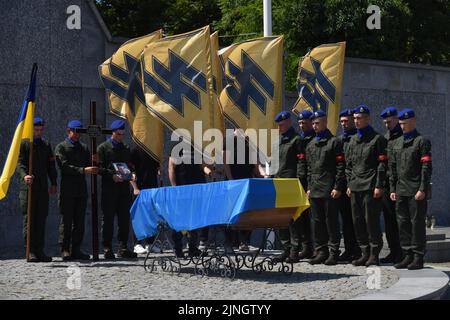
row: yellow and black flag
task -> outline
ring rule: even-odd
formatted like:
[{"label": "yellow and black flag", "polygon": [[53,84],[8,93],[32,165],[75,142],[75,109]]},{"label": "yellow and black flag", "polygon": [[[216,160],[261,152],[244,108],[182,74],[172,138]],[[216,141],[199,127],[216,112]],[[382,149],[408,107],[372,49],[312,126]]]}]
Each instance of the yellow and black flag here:
[{"label": "yellow and black flag", "polygon": [[[211,46],[209,26],[197,30],[183,34],[167,37],[151,43],[145,49],[141,59],[145,101],[148,108],[153,113],[171,130],[186,129],[178,132],[189,141],[194,137],[194,121],[201,121],[203,131],[214,127],[214,119],[212,107],[211,54]],[[193,143],[197,150],[202,150],[203,146]]]},{"label": "yellow and black flag", "polygon": [[[267,129],[270,136],[270,130],[275,128],[274,118],[282,109],[282,75],[283,53],[283,36],[277,36],[254,39],[234,44],[221,50],[219,56],[224,69],[226,84],[220,95],[220,103],[223,109],[225,117],[237,128],[244,129]],[[256,145],[255,141],[251,142]]]},{"label": "yellow and black flag", "polygon": [[99,72],[104,86],[107,91],[110,111],[120,117],[127,119],[131,129],[134,141],[139,145],[156,160],[161,163],[163,154],[164,133],[162,124],[158,119],[147,110],[143,91],[141,71],[141,56],[146,45],[153,43],[161,38],[161,31],[159,30],[143,37],[132,39],[124,44],[107,60],[103,64],[99,66]]},{"label": "yellow and black flag", "polygon": [[298,113],[305,109],[313,110],[322,109],[327,113],[328,127],[333,134],[336,134],[337,127],[340,108],[340,101],[342,90],[342,86],[345,51],[345,42],[321,45],[315,48],[302,58],[299,63],[299,70],[297,82],[297,88],[299,93],[299,97],[292,111]]},{"label": "yellow and black flag", "polygon": [[216,30],[211,36],[211,58],[212,76],[213,88],[212,93],[213,97],[212,102],[212,110],[214,118],[213,121],[214,121],[213,126],[218,129],[222,132],[224,132],[224,117],[222,108],[219,102],[219,95],[223,88],[223,80],[222,82],[223,75],[222,68],[220,62],[218,53],[219,45],[218,33]]}]

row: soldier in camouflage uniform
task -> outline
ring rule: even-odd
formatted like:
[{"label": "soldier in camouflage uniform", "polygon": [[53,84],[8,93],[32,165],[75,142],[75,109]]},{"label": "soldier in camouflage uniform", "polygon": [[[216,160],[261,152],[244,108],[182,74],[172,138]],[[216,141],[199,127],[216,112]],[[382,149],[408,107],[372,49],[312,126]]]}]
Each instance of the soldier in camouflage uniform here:
[{"label": "soldier in camouflage uniform", "polygon": [[[57,176],[55,164],[55,158],[50,143],[42,138],[44,127],[44,121],[37,116],[34,120],[34,126],[32,175],[29,175],[29,165],[30,145],[30,141],[22,141],[18,160],[17,171],[20,177],[21,182],[19,195],[20,205],[23,216],[23,233],[25,244],[27,240],[27,224],[28,186],[32,184],[31,205],[30,247],[30,254],[27,262],[51,262],[52,258],[48,256],[44,253],[45,234],[46,220],[48,215],[49,201],[49,194],[56,194]],[[51,184],[50,189],[48,183],[49,179]]]},{"label": "soldier in camouflage uniform", "polygon": [[73,120],[68,123],[67,130],[68,137],[55,148],[56,161],[61,172],[61,179],[59,199],[59,204],[61,217],[60,228],[60,242],[63,260],[66,261],[74,259],[87,260],[91,257],[81,251],[81,247],[85,229],[85,217],[87,202],[87,186],[85,176],[87,174],[97,174],[99,168],[90,166],[90,153],[86,145],[80,142],[80,133],[76,130],[83,128],[82,123],[78,120]]},{"label": "soldier in camouflage uniform", "polygon": [[121,258],[136,258],[137,254],[128,249],[128,242],[130,227],[130,210],[132,202],[132,195],[129,181],[124,180],[120,174],[114,169],[114,163],[126,163],[130,170],[133,168],[131,161],[131,152],[129,146],[122,141],[125,133],[125,121],[121,120],[114,120],[111,125],[112,134],[110,138],[98,146],[97,151],[100,171],[99,172],[102,177],[101,206],[102,210],[102,234],[105,259],[115,259],[115,255],[113,251],[112,242],[114,230],[114,219],[117,214],[118,220],[118,237],[119,247],[118,256]]},{"label": "soldier in camouflage uniform", "polygon": [[[279,148],[279,168],[275,178],[299,178],[300,166],[301,168],[300,162],[305,160],[304,152],[300,136],[296,132],[292,126],[291,113],[284,111],[275,116],[275,121],[278,125],[281,134]],[[291,221],[288,229],[283,229],[279,230],[280,241],[281,241],[283,248],[282,254],[274,258],[275,262],[287,261],[288,262],[299,262],[299,242],[300,236],[297,222]]]},{"label": "soldier in camouflage uniform", "polygon": [[[380,259],[380,263],[399,263],[402,259],[402,254],[400,245],[399,234],[395,209],[395,202],[390,199],[389,182],[390,171],[388,165],[388,169],[382,198],[383,208],[383,214],[385,226],[385,230],[388,246],[391,252],[384,258]],[[404,135],[398,122],[398,113],[396,108],[392,107],[388,107],[382,111],[381,115],[380,115],[388,131],[386,132],[385,137],[387,141],[387,148],[388,164],[391,157],[391,149],[396,140]]]},{"label": "soldier in camouflage uniform", "polygon": [[340,235],[338,217],[338,200],[344,191],[345,181],[345,160],[341,143],[327,128],[327,120],[325,112],[321,110],[316,110],[312,118],[314,131],[316,132],[316,136],[314,140],[307,145],[306,152],[306,158],[308,170],[308,185],[307,194],[310,199],[315,239],[315,247],[316,255],[309,263],[314,264],[336,265],[339,257]]},{"label": "soldier in camouflage uniform", "polygon": [[397,268],[407,268],[411,270],[423,268],[423,258],[425,254],[426,242],[426,233],[425,218],[427,210],[427,198],[430,193],[430,183],[432,171],[431,144],[429,140],[425,138],[415,129],[416,125],[416,118],[413,109],[404,109],[399,114],[400,125],[403,131],[403,136],[396,140],[395,144],[392,146],[390,166],[391,173],[390,178],[390,196],[392,200],[396,202],[396,211],[398,224],[400,232],[400,243],[405,256],[403,260],[399,263],[393,266]]},{"label": "soldier in camouflage uniform", "polygon": [[383,245],[382,235],[380,227],[380,215],[382,206],[382,202],[381,198],[386,177],[387,156],[386,155],[386,142],[385,138],[376,132],[370,125],[370,111],[368,107],[364,105],[360,105],[354,109],[354,117],[357,134],[352,137],[349,144],[349,157],[346,163],[348,167],[347,174],[348,187],[347,190],[347,195],[351,197],[352,214],[357,240],[362,252],[362,257],[351,263],[356,266],[362,266],[379,265],[379,254]]},{"label": "soldier in camouflage uniform", "polygon": [[[352,217],[351,204],[350,198],[344,193],[338,200],[339,204],[339,211],[342,222],[342,230],[344,241],[344,246],[345,250],[339,258],[339,261],[348,262],[359,259],[361,256],[361,250],[358,245],[355,234]],[[346,159],[349,157],[348,150],[350,139],[357,133],[357,129],[355,127],[353,116],[353,109],[345,109],[340,112],[339,117],[341,126],[343,130],[343,134],[338,138],[343,147],[344,156]],[[347,182],[345,179],[345,191],[347,188]]]}]

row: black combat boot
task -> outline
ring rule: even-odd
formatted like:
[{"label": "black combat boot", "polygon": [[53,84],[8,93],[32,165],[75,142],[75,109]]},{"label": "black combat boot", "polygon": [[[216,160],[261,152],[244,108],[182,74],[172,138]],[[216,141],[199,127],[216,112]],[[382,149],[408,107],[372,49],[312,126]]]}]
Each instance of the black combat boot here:
[{"label": "black combat boot", "polygon": [[368,261],[369,257],[369,248],[365,249],[367,250],[362,250],[362,254],[360,258],[357,259],[352,261],[352,265],[357,266],[365,266],[367,261]]},{"label": "black combat boot", "polygon": [[114,254],[111,249],[107,248],[105,248],[104,251],[104,259],[108,260],[112,260],[116,258]]},{"label": "black combat boot", "polygon": [[27,262],[40,262],[40,260],[36,254],[32,252],[31,253],[30,251],[29,256],[27,260]]},{"label": "black combat boot", "polygon": [[423,256],[415,253],[413,261],[407,266],[408,270],[416,270],[423,269],[424,265]]},{"label": "black combat boot", "polygon": [[37,256],[39,260],[39,261],[44,262],[52,262],[52,258],[51,257],[46,255],[41,249],[37,254]]},{"label": "black combat boot", "polygon": [[120,258],[127,259],[133,259],[137,258],[137,254],[128,249],[129,248],[124,247],[124,248],[119,249],[118,253],[118,257]]},{"label": "black combat boot", "polygon": [[392,251],[384,258],[380,259],[380,262],[384,264],[384,263],[388,264],[393,263],[393,264],[398,263],[402,261],[402,257],[401,253],[397,253],[397,252]]},{"label": "black combat boot", "polygon": [[320,250],[315,257],[310,260],[309,259],[309,263],[312,265],[325,263],[324,262],[327,260],[329,256],[329,254],[328,250]]},{"label": "black combat boot", "polygon": [[73,259],[69,251],[70,250],[62,250],[61,256],[63,261],[69,261],[73,260]]},{"label": "black combat boot", "polygon": [[290,249],[288,248],[286,249],[284,249],[282,253],[280,255],[276,256],[272,259],[274,263],[278,263],[283,262],[289,257],[290,253]]},{"label": "black combat boot", "polygon": [[299,262],[300,258],[299,257],[299,253],[298,249],[291,248],[290,253],[287,259],[286,260],[287,263],[295,263]]},{"label": "black combat boot", "polygon": [[353,257],[354,257],[352,253],[351,253],[347,250],[345,250],[343,254],[339,256],[338,261],[347,262],[351,262]]},{"label": "black combat boot", "polygon": [[305,259],[309,259],[313,257],[313,249],[309,246],[303,246],[302,250],[298,255],[299,260]]},{"label": "black combat boot", "polygon": [[368,260],[367,261],[365,265],[367,267],[374,265],[378,266],[380,265],[379,256],[380,248],[371,248],[371,253]]},{"label": "black combat boot", "polygon": [[324,263],[324,264],[329,266],[337,264],[339,260],[339,256],[340,252],[339,250],[335,251],[331,251],[331,253],[328,258]]},{"label": "black combat boot", "polygon": [[407,252],[404,257],[402,261],[393,265],[397,269],[405,269],[409,266],[408,265],[412,263],[414,257],[413,256],[412,252]]}]

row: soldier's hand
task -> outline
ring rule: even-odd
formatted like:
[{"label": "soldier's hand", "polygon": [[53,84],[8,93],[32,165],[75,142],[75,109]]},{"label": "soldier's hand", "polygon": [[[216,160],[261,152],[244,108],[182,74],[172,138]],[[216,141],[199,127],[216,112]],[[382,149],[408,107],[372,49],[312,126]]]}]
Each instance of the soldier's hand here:
[{"label": "soldier's hand", "polygon": [[419,190],[416,194],[415,196],[415,200],[420,201],[425,199],[425,194],[426,196],[425,192]]},{"label": "soldier's hand", "polygon": [[53,195],[56,194],[57,190],[57,187],[53,185],[49,188],[49,194]]},{"label": "soldier's hand", "polygon": [[140,189],[136,188],[134,189],[133,190],[133,194],[136,196],[140,194]]},{"label": "soldier's hand", "polygon": [[90,174],[98,174],[98,167],[85,167],[84,170],[85,173]]},{"label": "soldier's hand", "polygon": [[348,187],[346,193],[348,197],[351,197],[351,189],[349,188]]},{"label": "soldier's hand", "polygon": [[310,198],[310,190],[308,190],[307,193],[308,198]]},{"label": "soldier's hand", "polygon": [[116,175],[113,175],[112,178],[114,182],[118,183],[123,182],[123,180],[120,176]]},{"label": "soldier's hand", "polygon": [[396,201],[397,198],[396,193],[392,193],[390,194],[390,198],[392,201]]},{"label": "soldier's hand", "polygon": [[334,199],[336,199],[340,197],[341,195],[341,191],[339,191],[335,189],[334,188],[331,192],[331,197]]},{"label": "soldier's hand", "polygon": [[30,175],[26,175],[25,177],[24,175],[24,181],[27,185],[31,185],[33,182],[34,176]]},{"label": "soldier's hand", "polygon": [[376,199],[380,198],[382,196],[383,192],[384,191],[380,188],[375,188],[374,190],[373,197]]}]

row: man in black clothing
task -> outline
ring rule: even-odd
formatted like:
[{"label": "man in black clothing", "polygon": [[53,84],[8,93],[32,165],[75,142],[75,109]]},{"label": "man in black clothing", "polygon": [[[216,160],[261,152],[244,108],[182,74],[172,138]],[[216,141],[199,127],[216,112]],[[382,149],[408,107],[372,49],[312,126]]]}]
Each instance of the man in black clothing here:
[{"label": "man in black clothing", "polygon": [[[205,175],[211,175],[212,171],[209,167],[203,164],[196,164],[194,161],[194,149],[185,146],[177,156],[172,154],[169,158],[168,168],[169,179],[172,186],[187,185],[201,183],[206,183]],[[189,248],[188,252],[189,256],[198,256],[202,253],[198,248],[197,243],[199,230],[193,230],[189,232],[188,238]],[[173,231],[172,238],[174,242],[176,255],[181,258],[184,257],[182,249],[182,233]],[[181,160],[181,163],[177,164],[177,160]],[[192,152],[186,152],[186,150],[190,151]]]},{"label": "man in black clothing", "polygon": [[[258,168],[258,164],[250,164],[250,146],[244,135],[240,135],[238,130],[236,128],[232,138],[233,144],[233,148],[225,142],[224,147],[224,169],[227,180],[249,179],[255,177],[261,177]],[[243,230],[236,232],[228,228],[225,231],[227,244],[232,245],[234,241],[233,240],[237,238],[239,246],[239,250],[244,251],[248,251],[250,242],[251,230]]]},{"label": "man in black clothing", "polygon": [[[136,145],[131,152],[131,156],[130,163],[135,173],[136,177],[136,181],[132,181],[130,182],[133,188],[133,193],[135,198],[140,192],[140,190],[145,189],[156,188],[158,187],[159,167],[159,162],[157,161],[147,152],[140,146]],[[147,253],[149,245],[154,242],[154,236],[149,238],[135,241],[135,245],[134,252],[138,254]]]}]

